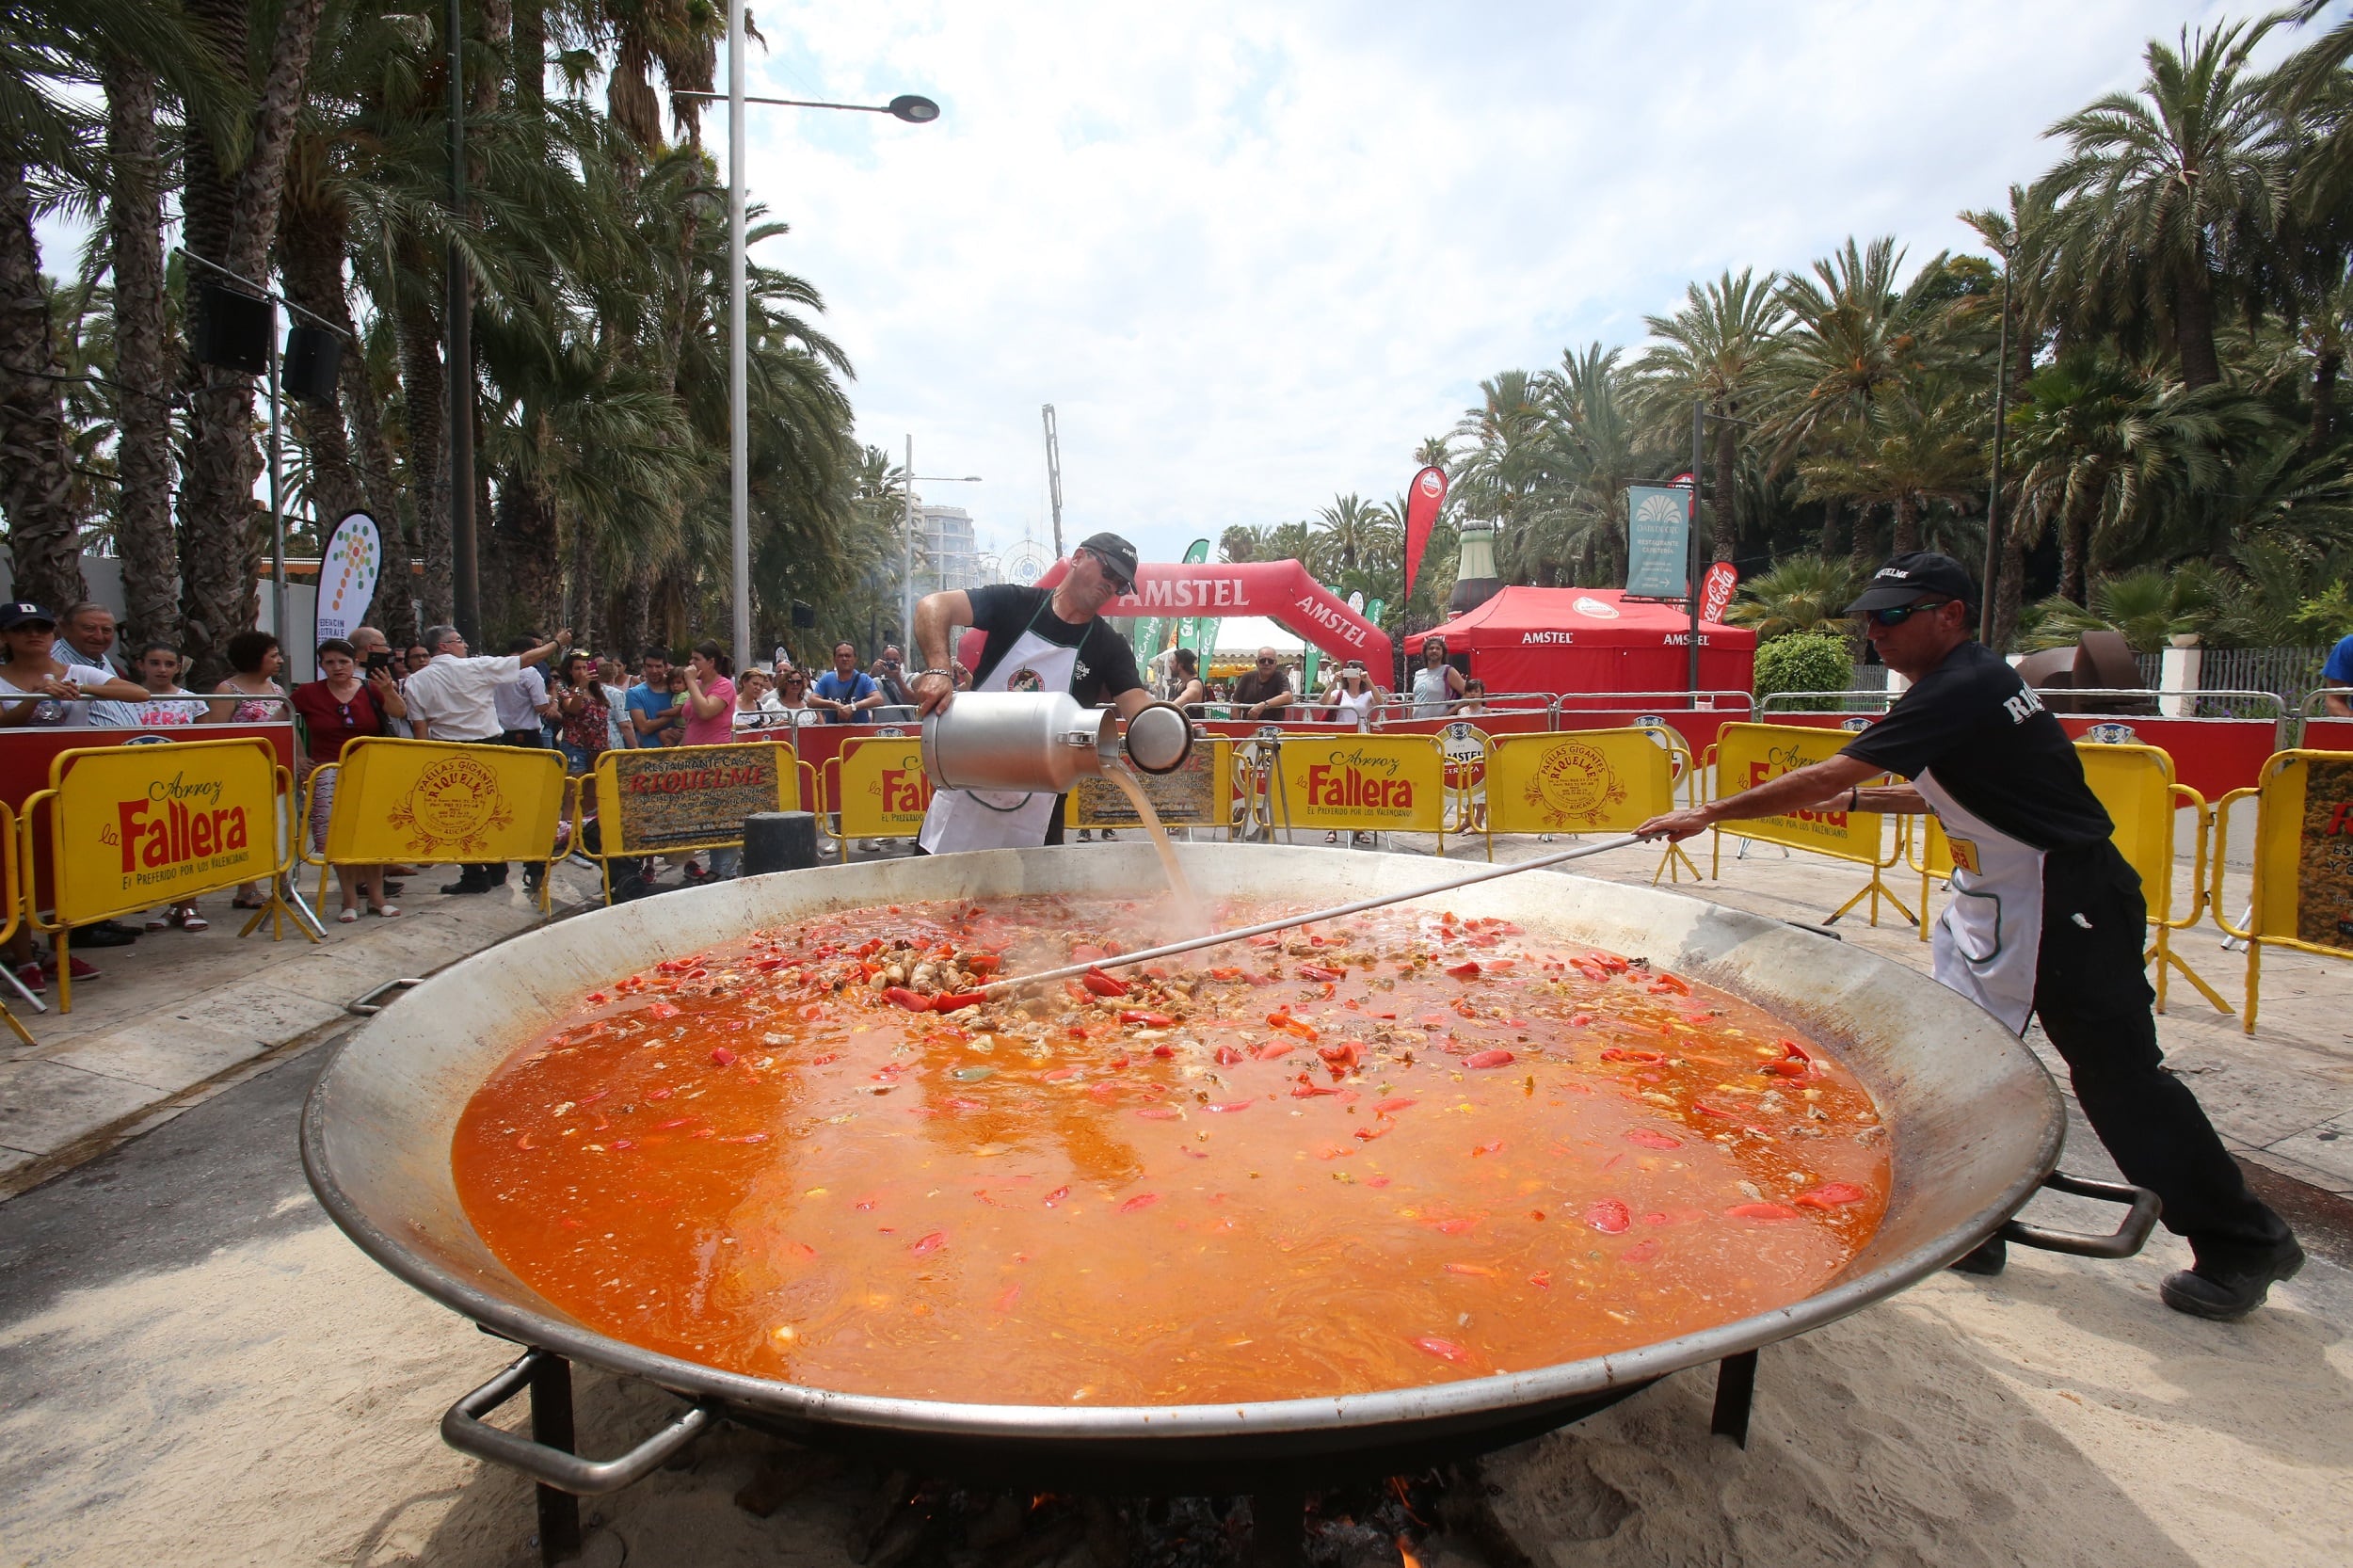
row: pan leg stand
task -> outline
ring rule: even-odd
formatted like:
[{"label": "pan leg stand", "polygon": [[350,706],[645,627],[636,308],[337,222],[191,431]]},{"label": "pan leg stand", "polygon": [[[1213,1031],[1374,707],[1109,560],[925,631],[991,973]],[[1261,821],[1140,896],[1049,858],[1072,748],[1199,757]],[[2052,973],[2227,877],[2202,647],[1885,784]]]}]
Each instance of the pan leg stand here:
[{"label": "pan leg stand", "polygon": [[[568,1453],[574,1450],[575,1434],[569,1362],[551,1354],[533,1373],[530,1384],[532,1434],[535,1441]],[[579,1558],[583,1546],[578,1498],[570,1494],[542,1484],[536,1487],[540,1561],[549,1567]]]},{"label": "pan leg stand", "polygon": [[1756,1350],[1727,1357],[1719,1363],[1719,1375],[1711,1423],[1711,1433],[1730,1437],[1739,1448],[1746,1448],[1758,1357]]}]

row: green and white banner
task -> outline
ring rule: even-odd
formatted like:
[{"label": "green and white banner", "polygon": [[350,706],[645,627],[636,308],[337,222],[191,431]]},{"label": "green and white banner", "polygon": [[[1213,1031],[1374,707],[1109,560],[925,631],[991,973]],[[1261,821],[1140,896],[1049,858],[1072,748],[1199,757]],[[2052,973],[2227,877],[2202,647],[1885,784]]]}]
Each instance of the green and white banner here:
[{"label": "green and white banner", "polygon": [[1638,597],[1673,600],[1688,599],[1688,569],[1692,491],[1683,487],[1629,486],[1626,490],[1629,552],[1625,593]]}]

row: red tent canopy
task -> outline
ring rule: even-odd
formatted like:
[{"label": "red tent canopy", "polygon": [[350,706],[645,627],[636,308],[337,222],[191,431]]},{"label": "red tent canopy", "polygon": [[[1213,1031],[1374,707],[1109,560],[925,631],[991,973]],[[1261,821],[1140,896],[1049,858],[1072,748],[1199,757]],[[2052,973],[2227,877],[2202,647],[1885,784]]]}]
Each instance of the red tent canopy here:
[{"label": "red tent canopy", "polygon": [[[1469,613],[1407,639],[1409,657],[1418,662],[1426,637],[1444,637],[1449,654],[1469,654],[1469,674],[1482,680],[1490,693],[1539,691],[1562,694],[1683,691],[1689,686],[1689,612],[1681,605],[1627,600],[1622,589],[1509,586]],[[1753,690],[1756,633],[1749,629],[1703,620],[1700,626],[1702,690]]]},{"label": "red tent canopy", "polygon": [[[1111,601],[1099,612],[1105,618],[1123,619],[1150,616],[1267,617],[1339,660],[1362,660],[1375,685],[1386,689],[1393,676],[1393,645],[1389,636],[1330,593],[1296,560],[1246,563],[1141,563],[1134,591]],[[1067,560],[1058,560],[1040,576],[1036,585],[1051,589],[1068,571]],[[959,656],[968,664],[976,664],[981,644],[978,632],[968,633]]]}]

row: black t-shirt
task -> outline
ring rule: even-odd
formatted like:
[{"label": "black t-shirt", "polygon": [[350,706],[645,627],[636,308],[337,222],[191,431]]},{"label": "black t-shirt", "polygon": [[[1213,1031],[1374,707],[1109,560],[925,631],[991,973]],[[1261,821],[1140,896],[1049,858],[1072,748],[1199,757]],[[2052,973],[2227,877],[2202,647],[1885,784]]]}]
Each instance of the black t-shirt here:
[{"label": "black t-shirt", "polygon": [[1993,828],[2036,849],[2053,851],[2105,842],[2114,831],[2110,818],[2088,785],[2074,747],[2058,722],[2008,664],[1981,644],[1971,640],[1957,647],[1939,666],[1906,692],[1888,714],[1842,749],[1846,754],[1912,780],[1931,770],[1939,786]]},{"label": "black t-shirt", "polygon": [[1049,608],[1050,589],[1009,584],[996,584],[968,591],[976,628],[987,635],[973,675],[975,687],[985,681],[1026,631],[1048,642],[1078,650],[1068,692],[1084,707],[1096,707],[1143,685],[1129,644],[1098,616],[1078,626],[1064,621]]}]

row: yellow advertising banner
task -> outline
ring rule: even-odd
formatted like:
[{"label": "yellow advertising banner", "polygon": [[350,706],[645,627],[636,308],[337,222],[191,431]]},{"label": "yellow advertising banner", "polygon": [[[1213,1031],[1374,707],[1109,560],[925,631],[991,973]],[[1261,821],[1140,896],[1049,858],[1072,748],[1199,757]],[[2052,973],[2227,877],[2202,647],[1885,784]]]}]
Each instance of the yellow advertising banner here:
[{"label": "yellow advertising banner", "polygon": [[[1719,799],[1730,797],[1784,774],[1834,756],[1853,738],[1845,730],[1733,722],[1722,727],[1717,747],[1716,794]],[[1724,822],[1717,829],[1721,834],[1785,845],[1868,865],[1882,865],[1883,817],[1881,813],[1836,810],[1806,810],[1794,813]]]},{"label": "yellow advertising banner", "polygon": [[[1164,826],[1226,826],[1232,820],[1231,742],[1222,739],[1199,739],[1184,765],[1166,775],[1133,774]],[[1065,814],[1065,824],[1089,828],[1140,826],[1141,816],[1124,791],[1106,777],[1082,778],[1070,793]]]},{"label": "yellow advertising banner", "polygon": [[799,809],[796,760],[789,747],[778,742],[742,741],[714,745],[606,750],[598,759],[596,788],[602,853],[608,856],[633,856],[739,843],[744,836],[744,818],[754,813]]},{"label": "yellow advertising banner", "polygon": [[265,740],[247,739],[124,745],[63,752],[52,763],[51,840],[56,920],[69,928],[252,881],[268,881],[281,869],[276,812],[282,774]]},{"label": "yellow advertising banner", "polygon": [[1649,818],[1673,809],[1672,758],[1645,728],[1618,728],[1492,737],[1486,780],[1490,824],[1497,833],[1574,833],[1628,830]]},{"label": "yellow advertising banner", "polygon": [[845,743],[840,760],[840,838],[912,838],[920,832],[933,792],[921,762],[920,736],[857,738]]},{"label": "yellow advertising banner", "polygon": [[2257,824],[2255,930],[2265,939],[2342,953],[2353,953],[2353,755],[2300,751],[2277,755],[2267,766],[2260,788]]},{"label": "yellow advertising banner", "polygon": [[567,789],[563,756],[553,750],[377,737],[357,739],[345,745],[327,836],[325,860],[344,864],[547,861],[552,855]]},{"label": "yellow advertising banner", "polygon": [[1443,825],[1446,790],[1446,757],[1436,736],[1349,734],[1327,736],[1286,734],[1277,750],[1278,781],[1270,791],[1276,826],[1335,830],[1438,832]]},{"label": "yellow advertising banner", "polygon": [[2169,911],[2176,806],[2171,761],[2167,753],[2153,746],[2077,742],[2076,748],[2089,785],[2115,824],[2114,843],[2141,879],[2153,920],[2163,920]]}]

